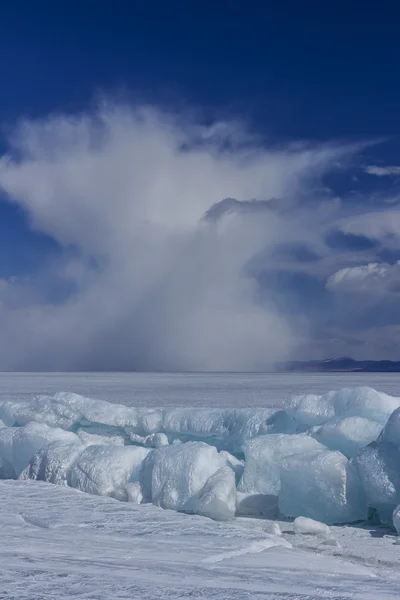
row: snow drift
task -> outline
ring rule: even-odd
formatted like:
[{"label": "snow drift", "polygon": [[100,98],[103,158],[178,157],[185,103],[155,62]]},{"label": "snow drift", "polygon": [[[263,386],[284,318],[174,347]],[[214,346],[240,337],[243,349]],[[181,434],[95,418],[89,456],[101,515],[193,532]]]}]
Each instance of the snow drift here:
[{"label": "snow drift", "polygon": [[218,520],[227,520],[239,515],[303,517],[329,524],[366,520],[371,511],[383,521],[392,524],[392,513],[400,503],[400,399],[365,387],[330,392],[322,396],[306,395],[289,399],[284,409],[245,409],[241,410],[188,408],[166,409],[138,409],[87,398],[71,393],[57,393],[54,397],[38,396],[24,403],[0,403],[0,478],[35,479],[72,487],[91,494],[111,496],[120,500],[137,503],[150,502],[163,508],[203,515]]}]

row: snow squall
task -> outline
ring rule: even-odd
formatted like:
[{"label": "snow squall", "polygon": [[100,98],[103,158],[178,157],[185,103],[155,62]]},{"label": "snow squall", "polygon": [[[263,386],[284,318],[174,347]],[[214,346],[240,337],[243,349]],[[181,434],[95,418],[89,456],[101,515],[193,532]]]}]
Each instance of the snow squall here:
[{"label": "snow squall", "polygon": [[37,396],[25,403],[4,402],[0,406],[0,479],[33,479],[75,488],[86,493],[137,503],[150,503],[163,508],[210,517],[216,520],[229,520],[241,515],[287,518],[306,517],[329,525],[364,521],[372,514],[384,523],[392,524],[392,513],[400,503],[400,399],[365,387],[330,392],[322,396],[308,395],[294,397],[281,409],[138,409],[87,398],[71,393],[58,393],[53,396]]}]

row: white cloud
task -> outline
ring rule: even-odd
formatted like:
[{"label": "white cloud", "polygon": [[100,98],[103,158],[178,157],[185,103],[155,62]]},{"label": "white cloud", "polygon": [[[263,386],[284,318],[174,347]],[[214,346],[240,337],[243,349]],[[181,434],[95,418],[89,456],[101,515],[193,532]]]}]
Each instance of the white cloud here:
[{"label": "white cloud", "polygon": [[385,211],[370,211],[363,214],[347,217],[338,222],[338,227],[345,233],[349,233],[357,235],[362,235],[373,239],[380,240],[386,237],[391,236],[399,237],[400,233],[400,210],[396,207],[391,208],[385,207]]},{"label": "white cloud", "polygon": [[365,167],[364,171],[368,174],[380,177],[400,175],[400,166],[386,166],[370,165]]},{"label": "white cloud", "polygon": [[364,265],[344,268],[331,275],[328,279],[326,284],[328,289],[335,291],[355,293],[386,294],[388,292],[400,292],[400,260],[392,265],[385,263],[371,263]]},{"label": "white cloud", "polygon": [[[76,292],[60,305],[33,304],[13,310],[0,299],[0,315],[3,325],[0,347],[0,368],[80,369],[248,369],[287,356],[294,338],[283,315],[267,302],[260,306],[255,282],[246,275],[245,265],[254,254],[301,233],[299,239],[311,237],[310,222],[296,215],[292,221],[270,210],[227,215],[215,224],[201,219],[210,206],[228,196],[243,201],[305,195],[312,179],[329,169],[331,162],[344,157],[355,149],[333,145],[291,147],[267,150],[240,125],[214,123],[210,128],[146,107],[133,108],[108,106],[91,115],[52,117],[42,121],[27,121],[13,134],[10,153],[0,160],[0,185],[10,199],[28,214],[32,227],[54,238],[61,246],[78,248],[82,257],[60,265],[58,276],[75,282]],[[90,267],[90,258],[96,259],[96,268]]]}]

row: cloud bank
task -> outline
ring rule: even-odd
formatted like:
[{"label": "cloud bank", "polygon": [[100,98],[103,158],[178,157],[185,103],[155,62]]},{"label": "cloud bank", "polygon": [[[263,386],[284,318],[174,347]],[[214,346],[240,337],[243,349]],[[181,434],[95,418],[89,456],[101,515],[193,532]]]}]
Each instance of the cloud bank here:
[{"label": "cloud bank", "polygon": [[[191,116],[173,114],[153,107],[106,104],[91,113],[75,115],[56,115],[42,120],[21,122],[8,140],[8,152],[0,159],[0,187],[7,200],[28,216],[30,228],[54,239],[61,251],[29,276],[0,281],[0,317],[2,325],[0,368],[24,370],[243,370],[264,369],[276,361],[301,356],[329,356],[331,352],[367,354],[375,347],[371,326],[356,320],[358,301],[341,303],[343,289],[358,287],[360,267],[365,287],[379,271],[377,251],[383,249],[382,239],[389,236],[392,250],[396,222],[375,206],[371,213],[351,205],[324,182],[327,174],[348,169],[363,146],[338,142],[326,144],[294,143],[277,146],[254,135],[238,122],[216,122],[206,126]],[[381,325],[383,354],[387,351],[388,322]]]},{"label": "cloud bank", "polygon": [[[306,192],[334,162],[349,153],[349,148],[338,145],[297,145],[268,149],[236,123],[217,123],[207,126],[148,107],[126,107],[107,105],[91,114],[74,116],[60,115],[39,121],[24,121],[9,139],[9,152],[0,161],[0,186],[9,200],[27,213],[31,227],[53,238],[64,250],[63,258],[50,265],[42,279],[55,279],[69,291],[59,303],[42,297],[37,281],[11,281],[0,289],[3,329],[0,359],[1,368],[66,369],[225,370],[258,368],[289,355],[296,336],[278,305],[270,301],[267,293],[260,297],[258,283],[247,267],[252,258],[283,240],[290,240],[298,226],[268,205],[269,199],[293,199]],[[217,219],[204,218],[208,210],[229,196],[241,204],[252,201],[251,211],[223,210]]]}]

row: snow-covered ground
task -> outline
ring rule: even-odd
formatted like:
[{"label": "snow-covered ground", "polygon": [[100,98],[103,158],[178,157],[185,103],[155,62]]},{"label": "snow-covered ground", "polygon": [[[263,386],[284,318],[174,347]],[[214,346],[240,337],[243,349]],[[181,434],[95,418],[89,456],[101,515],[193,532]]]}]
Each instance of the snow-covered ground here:
[{"label": "snow-covered ground", "polygon": [[0,373],[0,401],[8,400],[23,401],[29,399],[34,394],[53,394],[61,390],[73,392],[83,395],[129,406],[148,407],[175,407],[179,406],[233,408],[279,406],[293,394],[322,394],[334,389],[347,387],[368,386],[395,396],[400,396],[400,373],[315,373],[262,374],[218,373],[193,374],[165,373]]},{"label": "snow-covered ground", "polygon": [[[9,600],[61,600],[73,598],[97,600],[135,599],[146,600],[162,599],[271,600],[307,600],[328,599],[377,600],[398,598],[400,594],[400,576],[398,570],[400,547],[393,545],[394,537],[374,539],[366,530],[356,534],[345,528],[334,528],[333,534],[343,548],[320,545],[323,540],[286,534],[282,538],[265,533],[266,521],[259,528],[254,521],[220,524],[203,517],[186,515],[148,505],[139,506],[81,493],[73,489],[40,482],[25,481],[1,481],[0,486],[0,597]],[[384,558],[380,564],[374,553],[377,541]]]}]

